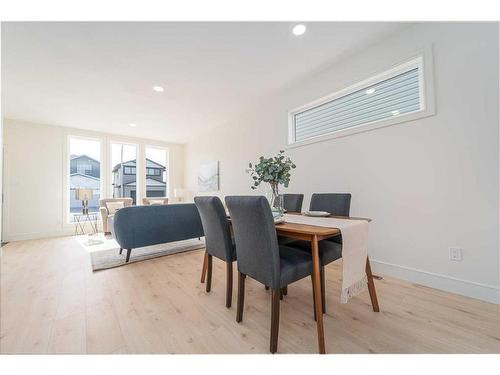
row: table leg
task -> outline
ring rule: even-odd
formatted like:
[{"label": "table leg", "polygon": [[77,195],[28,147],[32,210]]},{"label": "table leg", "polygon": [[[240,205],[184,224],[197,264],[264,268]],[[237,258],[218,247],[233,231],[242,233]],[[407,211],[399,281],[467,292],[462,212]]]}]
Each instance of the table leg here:
[{"label": "table leg", "polygon": [[321,293],[320,261],[319,256],[318,240],[316,235],[314,235],[311,244],[312,253],[313,269],[313,288],[315,308],[317,313],[316,315],[318,338],[319,354],[325,354],[325,349],[324,330],[323,321]]},{"label": "table leg", "polygon": [[[76,227],[75,229],[76,235],[81,234],[83,235],[84,233],[84,224],[82,227],[82,221],[80,216],[76,216],[75,218],[76,222]],[[79,230],[80,233],[78,233],[78,228]]]},{"label": "table leg", "polygon": [[98,232],[98,217],[96,214],[94,217],[94,225],[95,229],[94,233],[97,234]]},{"label": "table leg", "polygon": [[369,259],[367,256],[366,263],[366,272],[368,281],[368,285],[369,293],[372,305],[372,308],[374,312],[378,312],[380,311],[374,283]]}]

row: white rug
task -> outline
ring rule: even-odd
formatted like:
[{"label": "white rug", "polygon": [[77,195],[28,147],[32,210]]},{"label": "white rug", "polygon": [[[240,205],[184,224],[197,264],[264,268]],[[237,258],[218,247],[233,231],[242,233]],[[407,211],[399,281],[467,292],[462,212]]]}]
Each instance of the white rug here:
[{"label": "white rug", "polygon": [[93,271],[107,269],[145,260],[187,251],[200,249],[205,247],[204,239],[191,239],[132,249],[131,256],[128,263],[125,262],[126,256],[126,250],[125,248],[120,256],[119,251],[120,247],[114,238],[101,233],[96,235],[88,235],[74,236],[78,243],[90,254]]}]

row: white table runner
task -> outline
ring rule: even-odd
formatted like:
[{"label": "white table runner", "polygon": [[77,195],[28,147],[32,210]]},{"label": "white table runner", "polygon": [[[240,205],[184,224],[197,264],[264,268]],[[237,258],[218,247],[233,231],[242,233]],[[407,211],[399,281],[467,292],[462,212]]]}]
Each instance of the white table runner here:
[{"label": "white table runner", "polygon": [[340,230],[342,235],[342,255],[343,261],[341,303],[347,303],[349,299],[366,290],[367,286],[366,264],[368,241],[368,221],[364,220],[355,220],[324,217],[312,217],[300,215],[296,215],[284,214],[285,222],[310,225],[314,225],[323,227],[336,228]]}]

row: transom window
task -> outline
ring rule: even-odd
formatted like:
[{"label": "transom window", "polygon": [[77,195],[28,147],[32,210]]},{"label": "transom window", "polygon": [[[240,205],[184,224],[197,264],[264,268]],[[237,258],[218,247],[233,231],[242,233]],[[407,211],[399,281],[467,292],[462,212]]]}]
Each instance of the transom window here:
[{"label": "transom window", "polygon": [[289,145],[305,143],[366,130],[409,120],[409,115],[425,111],[423,58],[419,57],[413,60],[354,85],[290,112],[289,117]]}]

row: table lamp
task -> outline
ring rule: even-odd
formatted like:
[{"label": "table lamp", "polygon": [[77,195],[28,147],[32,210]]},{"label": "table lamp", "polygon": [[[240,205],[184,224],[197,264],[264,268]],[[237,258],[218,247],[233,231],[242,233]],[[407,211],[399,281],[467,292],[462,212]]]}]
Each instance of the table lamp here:
[{"label": "table lamp", "polygon": [[86,216],[89,212],[88,205],[88,201],[92,199],[93,197],[93,193],[92,189],[78,188],[76,189],[75,190],[75,199],[78,200],[82,201],[82,213]]}]

